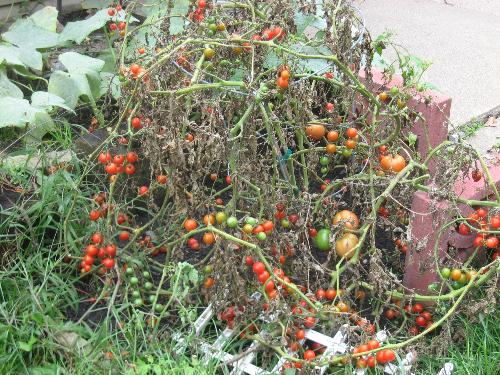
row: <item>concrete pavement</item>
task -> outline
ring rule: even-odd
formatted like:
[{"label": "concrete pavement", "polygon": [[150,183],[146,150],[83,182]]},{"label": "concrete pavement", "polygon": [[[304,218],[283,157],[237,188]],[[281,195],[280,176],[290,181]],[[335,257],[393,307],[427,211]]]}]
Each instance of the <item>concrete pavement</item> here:
[{"label": "concrete pavement", "polygon": [[[500,104],[500,1],[495,0],[357,0],[353,3],[361,9],[367,27],[373,38],[387,30],[394,32],[394,41],[407,49],[409,53],[434,63],[424,76],[424,80],[437,86],[440,91],[452,97],[451,123],[455,125],[462,124]],[[482,131],[486,140],[490,141],[500,134],[500,125]],[[389,52],[383,57],[389,59],[395,56]]]}]

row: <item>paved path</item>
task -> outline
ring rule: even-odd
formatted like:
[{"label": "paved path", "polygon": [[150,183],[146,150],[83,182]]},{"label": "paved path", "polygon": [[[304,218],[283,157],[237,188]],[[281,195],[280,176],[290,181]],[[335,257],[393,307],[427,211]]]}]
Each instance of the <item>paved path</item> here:
[{"label": "paved path", "polygon": [[[368,29],[374,37],[387,30],[393,31],[395,41],[406,48],[410,53],[433,63],[424,77],[425,81],[431,82],[438,87],[440,91],[452,97],[451,122],[456,125],[466,122],[500,104],[500,0],[446,0],[450,5],[445,4],[445,0],[355,0],[356,5],[361,9]],[[495,137],[500,135],[500,119],[499,124],[485,132],[484,141],[495,142]]]}]

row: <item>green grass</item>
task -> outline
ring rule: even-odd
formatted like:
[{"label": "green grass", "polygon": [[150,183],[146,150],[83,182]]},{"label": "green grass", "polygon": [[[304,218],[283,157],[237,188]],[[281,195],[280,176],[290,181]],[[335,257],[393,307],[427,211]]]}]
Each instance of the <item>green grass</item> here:
[{"label": "green grass", "polygon": [[480,316],[480,322],[472,324],[464,317],[459,318],[460,326],[464,329],[465,341],[457,343],[449,343],[449,349],[446,357],[440,358],[423,358],[419,361],[418,374],[430,374],[437,373],[445,362],[452,362],[455,367],[455,374],[474,375],[497,375],[500,371],[500,324],[498,318],[499,308],[495,314],[485,317]]},{"label": "green grass", "polygon": [[470,138],[472,136],[479,130],[485,126],[483,122],[474,119],[462,125],[457,129],[462,132],[463,132],[466,138]]}]

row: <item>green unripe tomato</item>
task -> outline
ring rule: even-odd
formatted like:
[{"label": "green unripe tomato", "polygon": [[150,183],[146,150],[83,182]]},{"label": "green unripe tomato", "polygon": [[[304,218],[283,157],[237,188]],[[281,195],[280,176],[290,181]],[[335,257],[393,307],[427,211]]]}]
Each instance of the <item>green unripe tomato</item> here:
[{"label": "green unripe tomato", "polygon": [[134,274],[134,269],[131,267],[127,267],[126,272],[126,274],[130,276]]},{"label": "green unripe tomato", "polygon": [[393,86],[390,91],[391,94],[393,95],[397,95],[399,92],[399,88],[397,86]]},{"label": "green unripe tomato", "polygon": [[257,219],[254,218],[249,216],[250,217],[247,217],[245,221],[247,225],[248,224],[249,224],[253,226],[253,225],[257,224]]},{"label": "green unripe tomato", "polygon": [[154,285],[150,282],[146,282],[145,284],[144,282],[144,287],[146,290],[150,290],[152,289]]},{"label": "green unripe tomato", "polygon": [[282,219],[281,222],[282,227],[285,228],[285,229],[290,227],[290,222],[286,219]]},{"label": "green unripe tomato", "polygon": [[342,151],[342,156],[345,158],[349,158],[352,154],[352,150],[350,149],[344,148]]},{"label": "green unripe tomato", "polygon": [[135,298],[140,298],[140,296],[141,296],[139,291],[137,290],[133,290],[132,293],[132,297]]},{"label": "green unripe tomato", "polygon": [[462,285],[456,281],[453,281],[451,284],[451,288],[455,290],[459,289],[464,285]]},{"label": "green unripe tomato", "polygon": [[157,313],[161,313],[164,308],[165,307],[161,304],[156,304],[155,307],[155,312]]},{"label": "green unripe tomato", "polygon": [[450,277],[451,271],[450,269],[445,267],[446,268],[441,269],[441,275],[444,279],[448,279]]},{"label": "green unripe tomato", "polygon": [[236,228],[238,225],[238,220],[235,216],[231,216],[227,218],[227,222],[226,223],[229,228]]},{"label": "green unripe tomato", "polygon": [[323,174],[327,174],[328,172],[328,167],[322,167],[320,170],[321,173]]},{"label": "green unripe tomato", "polygon": [[330,160],[328,157],[324,156],[322,157],[321,157],[319,161],[322,166],[327,166],[329,164]]},{"label": "green unripe tomato", "polygon": [[428,285],[428,290],[432,292],[437,292],[439,289],[439,284],[437,283],[432,283]]},{"label": "green unripe tomato", "polygon": [[144,271],[143,274],[142,274],[144,278],[149,278],[150,277],[150,273],[148,271]]},{"label": "green unripe tomato", "polygon": [[151,302],[151,304],[155,303],[156,299],[156,295],[152,294],[148,296],[148,300],[150,304]]},{"label": "green unripe tomato", "polygon": [[204,267],[204,273],[207,274],[211,274],[213,271],[213,267],[212,265],[208,265]]},{"label": "green unripe tomato", "polygon": [[230,228],[236,228],[238,225],[238,219],[236,217],[232,216],[227,219],[227,226]]},{"label": "green unripe tomato", "polygon": [[227,214],[224,212],[217,212],[215,218],[216,216],[216,221],[218,224],[222,224],[227,221]]},{"label": "green unripe tomato", "polygon": [[257,239],[261,241],[262,241],[266,240],[267,236],[264,232],[261,232],[257,233]]},{"label": "green unripe tomato", "polygon": [[214,34],[217,30],[217,25],[214,23],[210,23],[208,26],[208,28],[209,30],[214,32]]},{"label": "green unripe tomato", "polygon": [[212,48],[206,47],[203,52],[206,59],[210,59],[214,57],[215,55],[215,50],[213,50]]},{"label": "green unripe tomato", "polygon": [[134,304],[137,308],[138,307],[142,306],[144,302],[143,301],[141,298],[137,298],[134,300]]},{"label": "green unripe tomato", "polygon": [[130,280],[130,284],[132,285],[136,285],[140,282],[139,281],[137,277],[131,277]]},{"label": "green unripe tomato", "polygon": [[318,231],[316,236],[314,237],[315,243],[319,250],[321,250],[326,251],[330,249],[330,236],[331,232],[329,229],[323,228]]}]

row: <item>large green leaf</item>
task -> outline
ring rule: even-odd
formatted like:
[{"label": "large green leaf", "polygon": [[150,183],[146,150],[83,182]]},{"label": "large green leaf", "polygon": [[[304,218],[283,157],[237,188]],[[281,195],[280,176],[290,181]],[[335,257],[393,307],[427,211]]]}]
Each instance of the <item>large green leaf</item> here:
[{"label": "large green leaf", "polygon": [[56,95],[64,99],[64,101],[69,108],[74,109],[78,103],[79,98],[86,100],[94,100],[101,96],[101,90],[102,80],[99,73],[105,63],[103,60],[93,58],[73,52],[67,52],[59,55],[59,59],[69,72],[57,71],[52,74],[49,81],[48,92]]},{"label": "large green leaf", "polygon": [[39,52],[34,49],[30,49],[18,47],[8,44],[0,44],[0,63],[4,62],[8,65],[20,66],[37,70],[42,70],[43,66],[42,56],[40,52]]},{"label": "large green leaf", "polygon": [[69,108],[74,109],[78,103],[80,96],[84,95],[88,95],[89,91],[82,90],[79,83],[79,79],[75,79],[74,75],[61,71],[55,71],[51,76],[49,82],[48,88],[48,92],[56,95],[64,99],[64,101]]},{"label": "large green leaf", "polygon": [[32,106],[38,108],[49,111],[54,107],[59,107],[67,110],[72,112],[72,109],[67,106],[63,98],[51,93],[43,91],[37,91],[32,94],[31,101]]},{"label": "large green leaf", "polygon": [[23,97],[23,92],[13,83],[9,80],[6,73],[5,68],[0,67],[0,98],[3,97],[9,97],[22,99]]},{"label": "large green leaf", "polygon": [[181,33],[184,31],[185,21],[185,17],[189,10],[190,0],[174,0],[174,4],[171,10],[170,15],[171,16],[170,20],[169,33],[172,35],[176,35]]},{"label": "large green leaf", "polygon": [[8,97],[0,98],[0,108],[3,108],[0,112],[0,128],[5,127],[11,126],[18,127],[24,127],[28,123],[34,120],[37,110],[31,106],[28,100],[17,98]]},{"label": "large green leaf", "polygon": [[55,130],[55,125],[50,115],[44,111],[36,109],[34,115],[33,119],[28,123],[28,127],[24,139],[26,143],[36,146],[42,141],[44,135],[51,131]]},{"label": "large green leaf", "polygon": [[144,21],[140,29],[135,33],[134,33],[127,46],[127,53],[134,54],[137,49],[143,47],[150,50],[154,50],[155,49],[158,38],[161,34],[162,30],[158,27],[159,23],[159,20],[166,16],[168,9],[165,7],[163,7],[154,12],[151,13]]},{"label": "large green leaf", "polygon": [[101,75],[102,80],[101,91],[101,95],[108,93],[106,92],[110,92],[112,96],[116,99],[118,99],[121,95],[121,84],[119,78],[116,74],[107,72],[102,72]]},{"label": "large green leaf", "polygon": [[[310,73],[328,70],[331,64],[329,61],[322,59],[304,59],[295,57],[288,57],[287,61],[289,65],[293,65],[296,69],[296,73]],[[288,47],[297,52],[310,55],[322,55],[329,56],[333,54],[326,46],[316,47],[310,46],[300,43],[296,43]],[[267,68],[275,68],[283,63],[282,59],[273,51],[270,51],[267,55],[264,61],[264,66]]]},{"label": "large green leaf", "polygon": [[26,19],[19,19],[10,27],[8,31],[2,34],[3,39],[11,44],[30,49],[41,49],[50,48],[56,46],[60,43],[60,39],[57,33],[47,30],[37,25],[33,19],[28,18]]},{"label": "large green leaf", "polygon": [[113,5],[115,2],[114,0],[83,0],[81,5],[83,9],[93,9],[98,8],[96,9],[101,9],[105,7],[109,7]]},{"label": "large green leaf", "polygon": [[63,30],[60,36],[62,40],[66,41],[69,40],[74,41],[80,43],[89,35],[93,32],[103,27],[111,18],[108,14],[108,9],[102,9],[95,14],[91,17],[87,19],[68,23]]},{"label": "large green leaf", "polygon": [[297,28],[297,34],[303,34],[307,29],[310,33],[311,29],[314,33],[325,28],[326,26],[326,21],[322,18],[316,15],[312,14],[308,14],[306,15],[301,12],[296,12],[294,16],[294,22]]},{"label": "large green leaf", "polygon": [[35,24],[37,26],[45,30],[52,32],[56,32],[57,24],[57,20],[58,12],[56,8],[52,6],[47,6],[36,12],[29,17]]},{"label": "large green leaf", "polygon": [[74,52],[66,52],[59,55],[58,59],[66,68],[69,73],[77,73],[89,71],[99,72],[103,67],[105,63],[103,60],[98,59],[87,56]]}]

